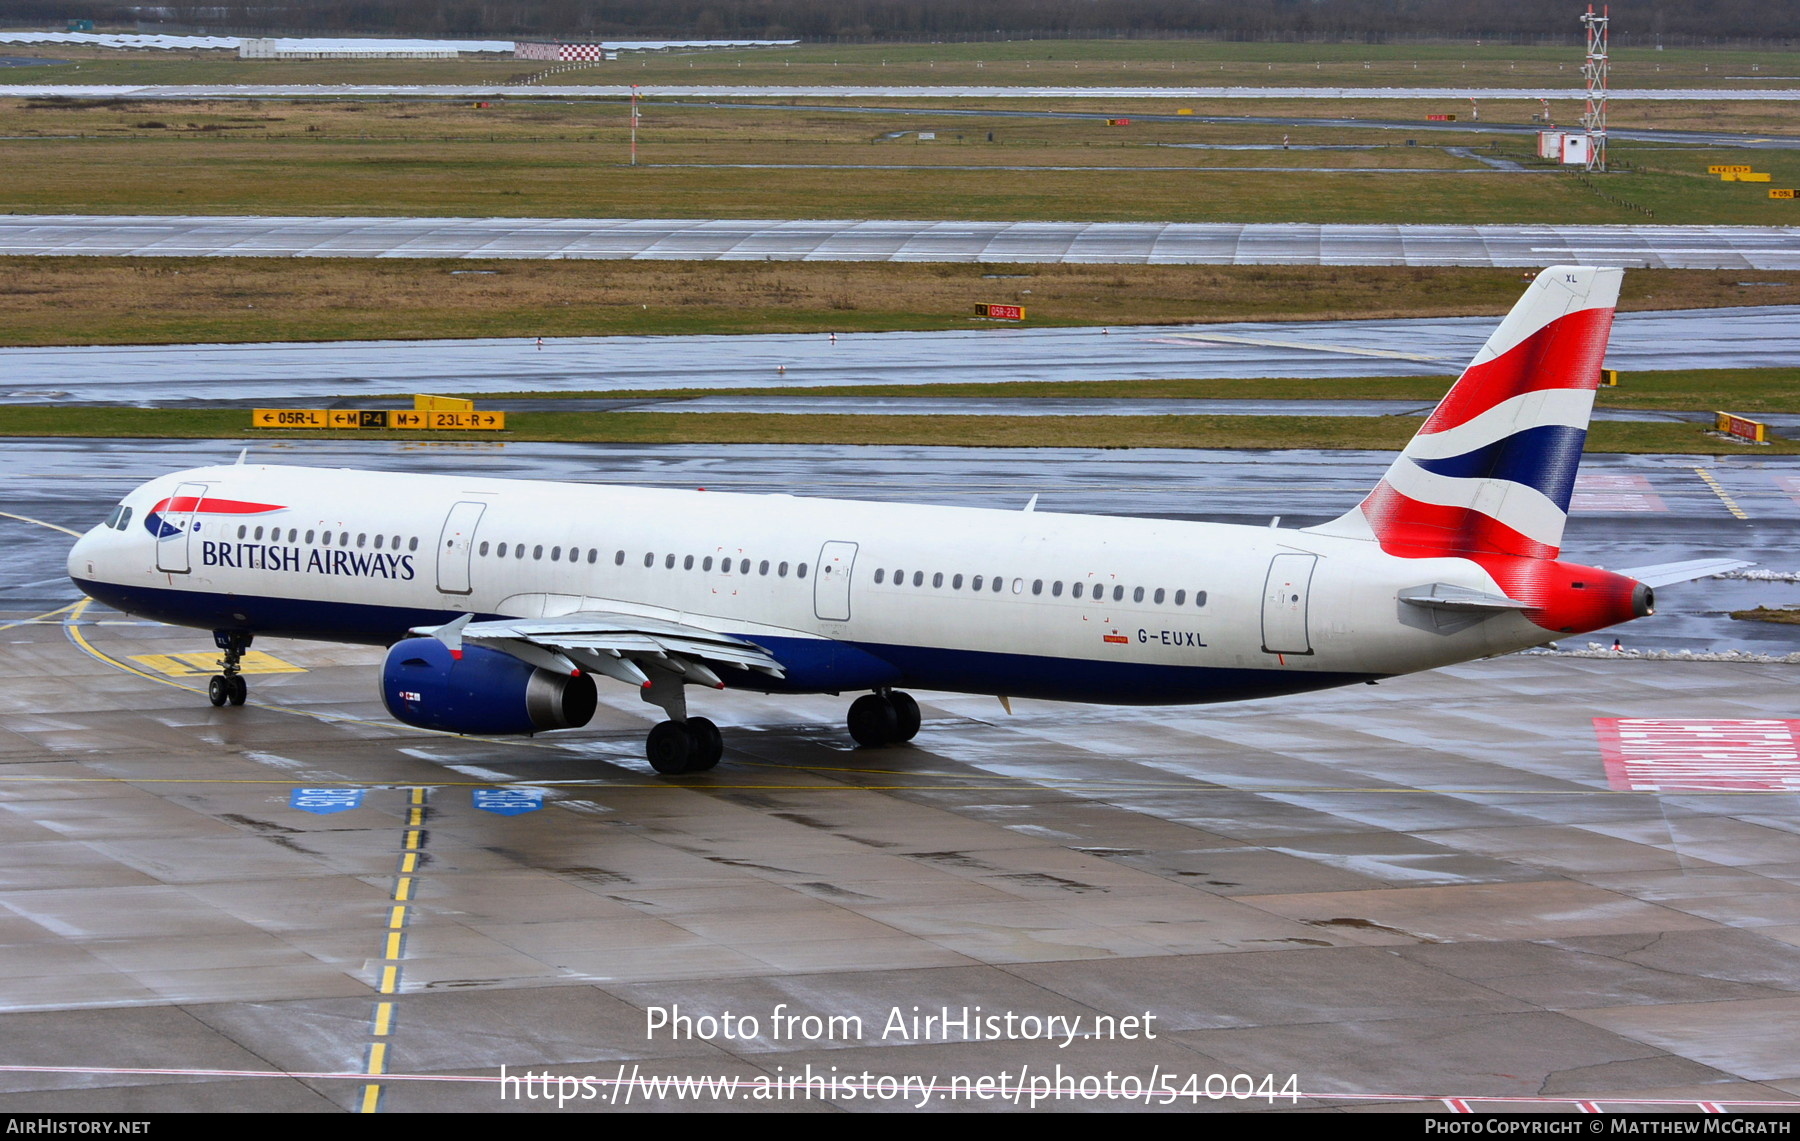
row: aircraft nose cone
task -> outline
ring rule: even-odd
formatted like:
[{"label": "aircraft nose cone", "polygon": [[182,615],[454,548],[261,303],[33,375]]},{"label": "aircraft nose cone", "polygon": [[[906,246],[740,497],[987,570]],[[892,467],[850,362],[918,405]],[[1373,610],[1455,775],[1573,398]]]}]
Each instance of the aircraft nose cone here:
[{"label": "aircraft nose cone", "polygon": [[70,549],[67,559],[66,570],[71,579],[91,578],[94,573],[94,553],[97,542],[93,531],[79,537]]}]

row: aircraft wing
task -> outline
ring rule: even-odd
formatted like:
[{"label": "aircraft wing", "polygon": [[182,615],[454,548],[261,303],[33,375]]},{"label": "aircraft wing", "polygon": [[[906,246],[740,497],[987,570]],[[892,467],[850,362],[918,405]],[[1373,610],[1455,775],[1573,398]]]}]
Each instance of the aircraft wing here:
[{"label": "aircraft wing", "polygon": [[668,670],[690,681],[720,689],[724,685],[714,667],[749,669],[777,678],[786,675],[782,664],[764,648],[746,640],[691,624],[620,613],[587,611],[543,619],[507,619],[475,623],[469,614],[443,626],[415,628],[413,634],[435,637],[457,652],[468,642],[508,654],[529,664],[569,675],[581,669],[641,687],[651,683],[645,667]]},{"label": "aircraft wing", "polygon": [[1653,588],[1690,581],[1754,565],[1748,561],[1732,559],[1700,559],[1621,570],[1617,572]]}]

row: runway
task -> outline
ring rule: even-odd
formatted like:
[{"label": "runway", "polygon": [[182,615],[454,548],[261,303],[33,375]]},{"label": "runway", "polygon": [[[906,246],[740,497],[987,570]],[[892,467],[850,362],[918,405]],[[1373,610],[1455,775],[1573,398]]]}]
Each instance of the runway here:
[{"label": "runway", "polygon": [[[1194,1097],[1136,1105],[1154,1110],[1397,1107],[1468,1096],[1478,1109],[1791,1108],[1800,1101],[1792,1028],[1800,1007],[1800,877],[1794,789],[1721,793],[1670,779],[1642,792],[1617,783],[1634,770],[1602,747],[1613,718],[1791,727],[1790,666],[1523,655],[1284,701],[1185,709],[1110,709],[922,694],[926,725],[914,747],[870,752],[848,748],[840,698],[708,697],[729,744],[718,770],[672,781],[649,777],[636,757],[649,706],[611,689],[588,730],[508,741],[423,734],[387,722],[371,692],[378,651],[259,640],[282,671],[252,675],[250,706],[213,710],[172,654],[208,651],[207,636],[63,609],[74,597],[59,567],[69,536],[16,516],[80,530],[146,475],[235,453],[229,442],[28,441],[8,446],[0,669],[0,1103],[5,1111],[557,1111],[555,1102],[501,1100],[499,1068],[593,1078],[595,1095],[562,1111],[678,1107],[673,1090],[630,1078],[713,1077],[686,1105],[714,1109],[791,1074],[856,1075],[835,1097],[773,1108],[900,1109],[855,1090],[909,1077],[934,1091],[925,1108],[1010,1108],[953,1094],[959,1079],[1025,1089],[1036,1074],[1193,1077]],[[1336,513],[1375,477],[1381,458],[1157,453],[403,444],[342,441],[269,448],[313,463],[774,490],[1014,507],[1041,491],[1040,510]],[[1570,534],[1616,567],[1674,551],[1791,553],[1800,512],[1787,462],[1621,457],[1590,465]],[[883,1032],[914,1010],[1079,1020],[1071,1037]],[[1704,642],[1738,583],[1704,582],[1666,617]],[[654,1007],[695,1017],[756,1016],[755,1034],[678,1037],[649,1029]],[[1232,1099],[1231,1076],[1270,1076],[1297,1099]],[[777,1013],[838,1019],[836,1034],[780,1033]],[[1693,465],[1701,462],[1750,518],[1733,517]],[[1098,1097],[1040,1108],[1133,1108]],[[1769,603],[1791,602],[1794,585],[1760,584]]]},{"label": "runway", "polygon": [[[630,98],[634,91],[648,98],[987,99],[1222,100],[1424,100],[1460,103],[1470,99],[1583,101],[1586,93],[1582,87],[1516,88],[1272,86],[1054,86],[713,85],[545,84],[524,87],[504,84],[425,85],[362,84],[308,85],[225,84],[154,85],[88,84],[0,84],[0,98],[230,99],[235,98],[455,98],[508,96]],[[1698,88],[1613,89],[1609,96],[1616,101],[1675,101],[1786,102],[1800,100],[1800,87],[1766,89]]]},{"label": "runway", "polygon": [[[1457,374],[1492,333],[1495,317],[1309,323],[1249,322],[1210,325],[1089,328],[983,328],[949,331],[825,335],[817,334],[546,339],[541,350],[532,339],[237,345],[115,346],[0,349],[0,403],[165,404],[178,401],[284,403],[407,393],[620,392],[673,389],[729,390],[756,387],[1185,378],[1348,377]],[[1800,306],[1766,306],[1735,309],[1620,313],[1615,324],[1606,363],[1625,372],[1699,368],[1785,367],[1800,359]]]},{"label": "runway", "polygon": [[1800,269],[1800,227],[1697,226],[1405,225],[738,220],[423,218],[11,215],[0,217],[0,255],[507,258],[1161,264],[1434,265],[1532,267],[1568,263],[1637,267],[1768,270]]}]

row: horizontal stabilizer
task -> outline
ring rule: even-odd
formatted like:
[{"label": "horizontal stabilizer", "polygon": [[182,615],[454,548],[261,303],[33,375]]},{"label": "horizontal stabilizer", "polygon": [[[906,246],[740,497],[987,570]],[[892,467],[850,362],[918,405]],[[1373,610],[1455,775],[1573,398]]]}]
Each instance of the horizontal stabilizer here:
[{"label": "horizontal stabilizer", "polygon": [[1433,583],[1404,590],[1398,595],[1400,601],[1430,609],[1462,612],[1477,611],[1493,612],[1528,609],[1530,604],[1501,595],[1446,583]]},{"label": "horizontal stabilizer", "polygon": [[1732,559],[1700,559],[1621,570],[1617,573],[1636,580],[1651,588],[1686,582],[1754,565],[1748,561]]}]

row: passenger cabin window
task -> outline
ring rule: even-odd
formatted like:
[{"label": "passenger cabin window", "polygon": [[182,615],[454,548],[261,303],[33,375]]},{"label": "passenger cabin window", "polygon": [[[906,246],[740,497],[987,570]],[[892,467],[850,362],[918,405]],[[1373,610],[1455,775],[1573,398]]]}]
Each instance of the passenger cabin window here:
[{"label": "passenger cabin window", "polygon": [[1197,608],[1206,606],[1207,596],[1207,592],[1203,590],[1195,591],[1194,600],[1194,604]]},{"label": "passenger cabin window", "polygon": [[413,537],[409,541],[408,549],[415,552],[418,548],[419,541],[417,537]]},{"label": "passenger cabin window", "polygon": [[692,570],[694,566],[695,562],[694,556],[690,555],[686,555],[683,561],[683,570]]},{"label": "passenger cabin window", "polygon": [[806,578],[808,565],[805,561],[798,564],[796,571],[796,577],[802,579]]},{"label": "passenger cabin window", "polygon": [[489,543],[484,541],[478,545],[478,554],[481,556],[487,556],[489,552]]},{"label": "passenger cabin window", "polygon": [[873,580],[875,584],[883,584],[885,573],[885,568],[878,568],[874,573]]},{"label": "passenger cabin window", "polygon": [[625,552],[622,550],[616,551],[615,560],[615,566],[622,566],[625,559]]},{"label": "passenger cabin window", "polygon": [[1078,581],[1072,584],[1071,589],[1071,593],[1074,598],[1079,599],[1083,597],[1084,588],[1084,584]]}]

